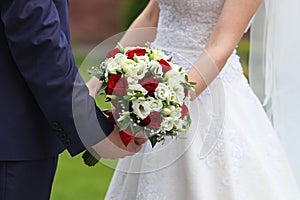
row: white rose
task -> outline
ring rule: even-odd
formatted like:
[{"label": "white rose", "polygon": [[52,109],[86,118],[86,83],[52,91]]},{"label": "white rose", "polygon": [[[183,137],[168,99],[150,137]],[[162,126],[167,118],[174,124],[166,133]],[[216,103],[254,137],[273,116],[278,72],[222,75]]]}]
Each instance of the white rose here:
[{"label": "white rose", "polygon": [[163,113],[168,116],[172,118],[174,120],[179,119],[181,116],[181,109],[180,107],[176,107],[173,105],[171,105],[163,109]]},{"label": "white rose", "polygon": [[135,67],[135,65],[131,64],[124,64],[122,68],[125,73],[126,74],[133,70]]},{"label": "white rose", "polygon": [[134,68],[126,74],[126,75],[135,79],[138,80],[142,79],[144,77],[148,70],[147,69],[147,65],[143,63],[138,63],[135,68]]},{"label": "white rose", "polygon": [[168,102],[175,102],[181,105],[183,104],[185,96],[184,90],[183,86],[179,85],[177,85],[173,87],[171,91],[169,96],[168,97]]},{"label": "white rose", "polygon": [[152,111],[160,112],[163,107],[162,101],[158,99],[152,98],[154,97],[150,97],[147,99],[149,103],[149,105]]},{"label": "white rose", "polygon": [[122,68],[125,73],[125,74],[130,72],[131,71],[136,67],[136,64],[133,60],[129,59],[125,59],[127,60],[123,60],[120,64],[122,65]]},{"label": "white rose", "polygon": [[177,102],[181,105],[183,104],[185,96],[184,87],[181,85],[176,85],[178,86],[173,88],[173,89],[176,93]]},{"label": "white rose", "polygon": [[179,107],[176,108],[175,106],[172,106],[171,110],[171,114],[169,115],[174,119],[172,120],[179,119],[181,116],[181,108]]},{"label": "white rose", "polygon": [[168,116],[170,115],[172,111],[171,112],[170,108],[166,107],[167,108],[163,108],[163,113]]},{"label": "white rose", "polygon": [[175,124],[176,128],[180,131],[185,131],[184,127],[185,123],[184,120],[180,119],[176,120],[175,119]]},{"label": "white rose", "polygon": [[168,131],[172,130],[172,129],[174,126],[174,119],[171,117],[165,117],[162,122],[162,131]]},{"label": "white rose", "polygon": [[180,84],[181,83],[185,82],[185,80],[184,76],[183,76],[178,72],[174,70],[172,70],[168,71],[165,75],[165,76],[168,80],[168,86],[169,84],[171,88],[172,87]]},{"label": "white rose", "polygon": [[121,53],[117,53],[114,57],[115,60],[119,60],[117,61],[119,62],[123,60],[127,60],[127,56]]},{"label": "white rose", "polygon": [[128,92],[128,94],[133,95],[137,92],[140,92],[145,95],[149,92],[139,84],[131,84],[133,85],[129,85]]},{"label": "white rose", "polygon": [[172,90],[170,93],[170,95],[168,97],[168,103],[171,102],[177,102],[178,104],[177,99],[177,97],[176,92]]},{"label": "white rose", "polygon": [[138,84],[138,80],[134,79],[131,77],[126,76],[127,81],[129,84],[130,85]]},{"label": "white rose", "polygon": [[150,67],[150,71],[154,74],[163,75],[163,73],[161,65],[156,61],[152,61],[148,64]]},{"label": "white rose", "polygon": [[158,98],[164,100],[166,100],[170,94],[170,90],[169,90],[168,86],[163,83],[159,83],[157,89],[156,87],[155,96]]},{"label": "white rose", "polygon": [[132,102],[132,106],[134,114],[136,114],[139,118],[143,120],[144,119],[150,114],[151,110],[148,102],[147,101],[135,100],[133,101]]},{"label": "white rose", "polygon": [[113,74],[121,70],[121,65],[116,62],[117,61],[112,58],[109,58],[106,62],[107,71],[110,73],[114,73]]},{"label": "white rose", "polygon": [[164,53],[161,49],[153,49],[152,52],[152,59],[155,60],[166,59],[166,55]]},{"label": "white rose", "polygon": [[149,58],[146,54],[145,56],[137,56],[136,59],[137,62],[140,63],[148,64],[149,60]]},{"label": "white rose", "polygon": [[177,72],[179,72],[179,69],[182,67],[177,64],[170,62],[170,64],[173,70]]}]

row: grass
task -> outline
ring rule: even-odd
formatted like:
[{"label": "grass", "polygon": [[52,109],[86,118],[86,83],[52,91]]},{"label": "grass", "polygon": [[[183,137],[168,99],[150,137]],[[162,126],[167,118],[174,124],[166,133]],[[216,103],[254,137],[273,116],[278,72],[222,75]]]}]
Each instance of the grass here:
[{"label": "grass", "polygon": [[99,200],[104,199],[110,181],[113,174],[114,170],[100,163],[94,167],[91,168],[84,165],[81,158],[81,154],[73,158],[72,159],[66,151],[60,155],[58,167],[52,190],[51,200]]},{"label": "grass", "polygon": [[242,40],[241,40],[239,44],[237,49],[237,53],[240,57],[240,61],[243,67],[244,73],[247,78],[248,78],[248,65],[249,55],[249,51],[250,45],[249,40],[244,40],[246,39]]}]

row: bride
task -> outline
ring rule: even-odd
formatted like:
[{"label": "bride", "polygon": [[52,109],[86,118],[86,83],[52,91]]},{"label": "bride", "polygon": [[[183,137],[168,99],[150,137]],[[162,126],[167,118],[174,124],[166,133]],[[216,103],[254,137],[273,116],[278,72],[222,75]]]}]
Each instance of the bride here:
[{"label": "bride", "polygon": [[300,199],[300,195],[295,181],[284,152],[275,132],[258,99],[254,94],[244,76],[235,48],[260,4],[261,0],[156,0],[150,0],[149,4],[131,26],[130,30],[147,27],[157,27],[157,34],[152,46],[163,49],[176,62],[182,65],[189,73],[189,81],[197,82],[191,111],[192,127],[184,140],[168,140],[152,149],[150,144],[145,145],[141,153],[129,158],[120,159],[105,199],[112,199],[131,200],[135,199],[156,200],[179,200],[186,199],[229,200],[233,199],[250,200],[293,200]]}]

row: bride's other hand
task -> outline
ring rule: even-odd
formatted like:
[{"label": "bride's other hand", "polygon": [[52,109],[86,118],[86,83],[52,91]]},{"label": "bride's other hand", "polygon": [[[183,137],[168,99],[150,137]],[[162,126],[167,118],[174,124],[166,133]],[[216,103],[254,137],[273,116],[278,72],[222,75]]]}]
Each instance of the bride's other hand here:
[{"label": "bride's other hand", "polygon": [[102,84],[102,81],[101,81],[97,78],[93,76],[86,84],[87,88],[88,86],[90,97],[91,95],[94,99],[95,97],[97,94],[97,93],[99,90]]}]

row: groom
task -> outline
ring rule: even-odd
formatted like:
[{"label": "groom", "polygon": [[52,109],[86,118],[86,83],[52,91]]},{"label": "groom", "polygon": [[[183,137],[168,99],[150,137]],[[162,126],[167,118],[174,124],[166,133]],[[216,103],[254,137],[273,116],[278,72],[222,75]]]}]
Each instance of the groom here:
[{"label": "groom", "polygon": [[[0,200],[40,200],[49,199],[51,187],[57,164],[57,155],[66,148],[73,157],[88,147],[92,147],[100,156],[113,159],[133,154],[141,149],[141,145],[146,140],[132,141],[126,148],[122,143],[118,133],[115,128],[95,105],[94,99],[90,96],[87,88],[78,73],[74,61],[70,45],[67,5],[67,0],[0,0],[0,89],[1,93],[0,110]],[[87,127],[82,131],[78,131],[78,125],[75,121],[80,122],[80,127]]]}]

